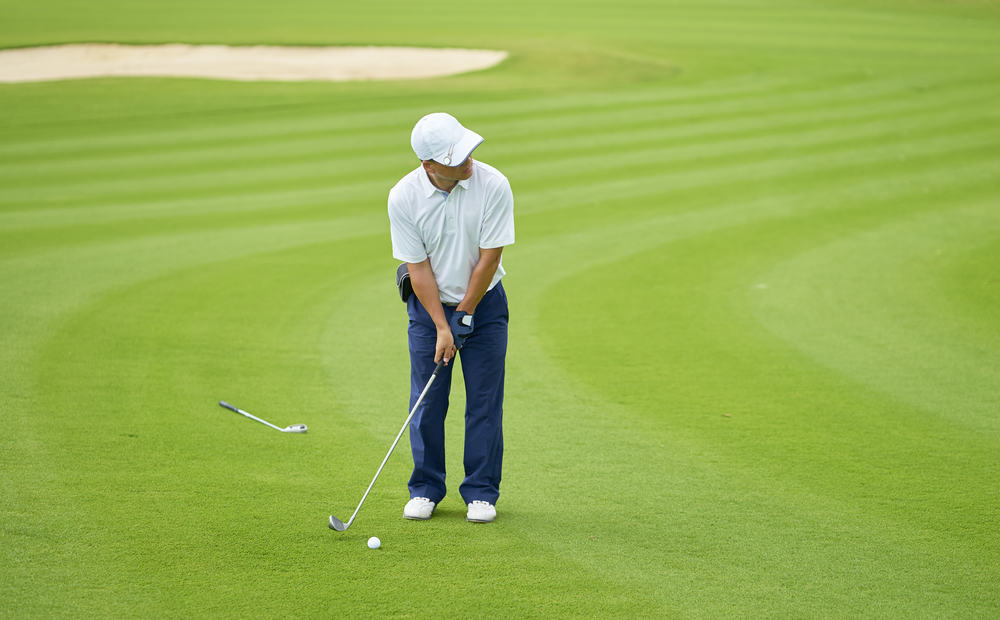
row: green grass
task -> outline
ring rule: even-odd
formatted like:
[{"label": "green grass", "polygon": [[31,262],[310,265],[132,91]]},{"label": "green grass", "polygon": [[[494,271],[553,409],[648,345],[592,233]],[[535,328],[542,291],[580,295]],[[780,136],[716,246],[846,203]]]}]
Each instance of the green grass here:
[{"label": "green grass", "polygon": [[[7,617],[375,616],[642,617],[1000,617],[1000,184],[1000,8],[975,1],[508,2],[489,7],[387,2],[344,8],[325,2],[15,2],[0,1],[0,47],[84,41],[465,46],[509,50],[510,60],[488,71],[435,80],[346,84],[256,84],[174,79],[104,79],[0,86],[0,458],[0,615]],[[496,523],[468,525],[457,489],[461,473],[461,382],[456,380],[449,430],[450,495],[429,523],[403,521],[409,458],[405,440],[347,534],[327,530],[326,515],[349,516],[407,411],[406,315],[394,292],[385,202],[388,188],[415,165],[407,140],[414,120],[435,109],[450,111],[487,138],[477,155],[507,173],[515,192],[518,242],[504,253],[512,317],[505,414],[505,475]],[[283,436],[217,407],[222,398],[280,424],[308,423],[307,436]],[[384,541],[379,552],[364,547],[372,534]]]}]

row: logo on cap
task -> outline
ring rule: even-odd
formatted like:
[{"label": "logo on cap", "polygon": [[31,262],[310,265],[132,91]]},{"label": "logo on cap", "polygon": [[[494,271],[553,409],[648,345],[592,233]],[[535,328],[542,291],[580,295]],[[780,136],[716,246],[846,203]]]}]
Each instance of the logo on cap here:
[{"label": "logo on cap", "polygon": [[454,150],[455,145],[453,144],[449,146],[448,153],[444,156],[440,163],[441,163],[447,166],[451,165],[451,157]]}]

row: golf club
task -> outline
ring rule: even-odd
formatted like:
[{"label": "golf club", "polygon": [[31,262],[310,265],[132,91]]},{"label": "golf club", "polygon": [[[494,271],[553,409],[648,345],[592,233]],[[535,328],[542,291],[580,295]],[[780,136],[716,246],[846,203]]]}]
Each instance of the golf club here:
[{"label": "golf club", "polygon": [[279,431],[289,433],[306,433],[308,429],[305,424],[296,424],[283,428],[280,427],[255,416],[224,401],[220,401],[219,405],[230,410],[266,425]]},{"label": "golf club", "polygon": [[437,365],[406,419],[403,425],[378,469],[375,475],[354,512],[346,524],[331,514],[329,518],[329,527],[341,533],[350,527],[381,472],[421,402],[433,383],[444,364],[443,358]]}]

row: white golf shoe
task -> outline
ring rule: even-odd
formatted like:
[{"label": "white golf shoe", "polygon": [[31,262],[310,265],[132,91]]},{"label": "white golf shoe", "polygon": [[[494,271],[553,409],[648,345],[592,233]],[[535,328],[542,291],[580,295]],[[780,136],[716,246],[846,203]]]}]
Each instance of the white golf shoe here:
[{"label": "white golf shoe", "polygon": [[468,504],[467,521],[479,523],[485,523],[492,522],[496,517],[496,510],[493,504],[485,501],[477,500]]},{"label": "white golf shoe", "polygon": [[430,519],[434,511],[436,503],[424,497],[415,497],[410,499],[404,508],[403,516],[408,519],[419,520],[425,520]]}]

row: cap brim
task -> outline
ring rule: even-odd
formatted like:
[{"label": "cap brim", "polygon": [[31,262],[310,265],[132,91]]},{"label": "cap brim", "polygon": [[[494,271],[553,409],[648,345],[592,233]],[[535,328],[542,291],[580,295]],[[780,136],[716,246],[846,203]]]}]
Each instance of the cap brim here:
[{"label": "cap brim", "polygon": [[456,166],[461,164],[466,161],[471,154],[484,140],[482,136],[470,130],[466,129],[464,135],[451,151],[450,155],[446,152],[432,159],[445,166]]}]

